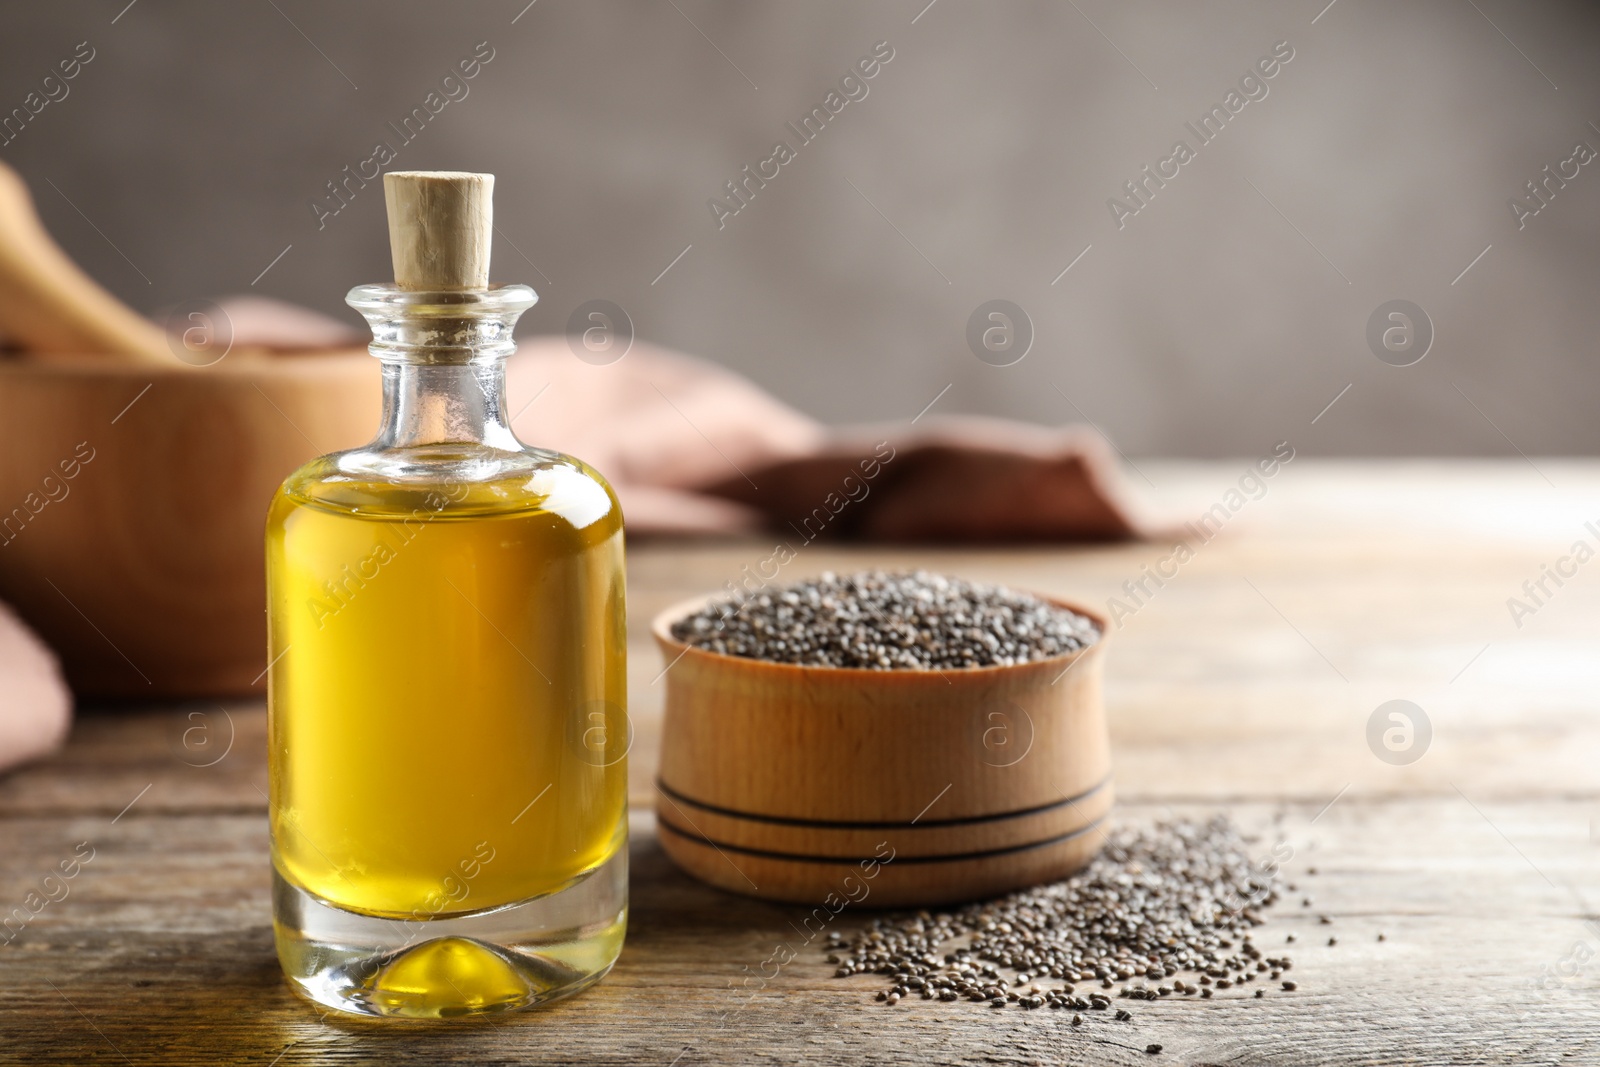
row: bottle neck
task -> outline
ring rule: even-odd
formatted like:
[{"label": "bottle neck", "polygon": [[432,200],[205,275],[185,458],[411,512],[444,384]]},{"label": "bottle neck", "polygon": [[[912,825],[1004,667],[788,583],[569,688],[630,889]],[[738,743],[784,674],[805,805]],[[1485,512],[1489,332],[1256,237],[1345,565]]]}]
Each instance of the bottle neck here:
[{"label": "bottle neck", "polygon": [[512,285],[465,291],[421,292],[376,285],[354,288],[346,300],[366,317],[373,328],[372,354],[383,361],[384,415],[375,447],[398,448],[443,444],[480,444],[512,452],[523,448],[511,430],[505,408],[504,358],[516,349],[512,331],[518,316],[538,299],[527,286]]},{"label": "bottle neck", "polygon": [[505,406],[505,372],[503,360],[495,359],[489,362],[461,364],[420,364],[386,362],[383,368],[383,416],[376,447],[399,448],[448,443],[480,444],[515,452],[523,447],[511,429]]}]

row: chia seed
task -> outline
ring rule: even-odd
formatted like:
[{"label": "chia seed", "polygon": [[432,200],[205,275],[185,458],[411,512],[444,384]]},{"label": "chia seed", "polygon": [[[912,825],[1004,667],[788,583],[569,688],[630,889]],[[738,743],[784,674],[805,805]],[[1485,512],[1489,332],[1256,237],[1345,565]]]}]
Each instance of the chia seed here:
[{"label": "chia seed", "polygon": [[767,588],[741,599],[720,601],[674,623],[670,632],[676,640],[713,653],[789,664],[877,670],[946,670],[1015,665],[1063,656],[1092,645],[1101,634],[1092,620],[1023,592],[919,571],[893,574],[873,570],[840,577],[830,572],[787,586]]},{"label": "chia seed", "polygon": [[[890,985],[917,979],[927,988],[992,990],[1031,982],[1027,994],[990,995],[996,1008],[1018,999],[1024,1008],[1058,1002],[1076,1012],[1109,1010],[1113,997],[1101,992],[1074,997],[1071,984],[1100,978],[1105,989],[1120,986],[1119,998],[1152,1002],[1174,991],[1208,998],[1254,978],[1259,969],[1281,974],[1293,965],[1287,956],[1271,956],[1252,941],[1252,929],[1265,921],[1259,912],[1279,901],[1278,885],[1248,854],[1246,843],[1226,816],[1203,822],[1181,820],[1113,831],[1099,857],[1068,879],[957,908],[882,916],[825,947],[845,960],[845,971],[886,975]],[[1198,985],[1181,979],[1150,989],[1144,977],[1173,977],[1183,974],[1198,975]]]}]

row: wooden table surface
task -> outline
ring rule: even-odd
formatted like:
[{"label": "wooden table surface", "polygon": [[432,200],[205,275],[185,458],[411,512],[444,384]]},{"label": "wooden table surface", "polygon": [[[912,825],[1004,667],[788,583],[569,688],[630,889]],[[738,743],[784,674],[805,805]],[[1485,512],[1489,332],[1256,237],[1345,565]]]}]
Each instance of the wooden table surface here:
[{"label": "wooden table surface", "polygon": [[[767,543],[635,545],[630,564],[634,830],[631,933],[617,969],[594,990],[551,1008],[491,1020],[437,1025],[367,1023],[324,1016],[291,994],[276,970],[269,919],[264,713],[259,701],[84,712],[62,754],[0,780],[0,902],[8,912],[76,850],[93,857],[0,953],[0,1062],[85,1064],[602,1063],[629,1064],[1055,1063],[1600,1063],[1600,796],[1600,562],[1588,562],[1519,621],[1506,602],[1581,541],[1600,541],[1600,462],[1357,464],[1299,459],[1280,473],[1141,606],[1129,602],[1122,585],[1171,552],[1170,545],[1014,549],[804,548],[783,577],[867,566],[922,566],[1102,604],[1120,594],[1130,608],[1109,649],[1107,689],[1121,821],[1224,810],[1257,835],[1264,856],[1281,839],[1294,851],[1285,871],[1298,888],[1256,936],[1265,945],[1295,934],[1297,992],[1141,1004],[1131,1024],[1095,1016],[1075,1030],[1064,1013],[909,1001],[890,1008],[870,1000],[878,979],[839,979],[790,923],[804,910],[727,896],[680,875],[657,848],[650,806],[662,687],[645,623],[663,605],[720,585],[772,551]],[[1143,463],[1130,478],[1152,502],[1191,518],[1223,498],[1247,465]],[[1368,747],[1368,717],[1392,698],[1416,702],[1433,731],[1422,758],[1394,766]],[[800,952],[775,978],[760,980],[761,964],[784,941]]]}]

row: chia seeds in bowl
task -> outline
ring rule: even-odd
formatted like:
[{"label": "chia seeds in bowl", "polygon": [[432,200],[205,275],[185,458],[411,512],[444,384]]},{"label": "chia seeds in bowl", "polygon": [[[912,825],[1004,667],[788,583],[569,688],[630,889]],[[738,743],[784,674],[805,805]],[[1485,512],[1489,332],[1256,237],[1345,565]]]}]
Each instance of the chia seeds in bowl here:
[{"label": "chia seeds in bowl", "polygon": [[1027,593],[920,571],[906,573],[864,572],[840,577],[830,572],[786,586],[768,588],[742,599],[717,601],[672,624],[671,636],[693,647],[720,654],[786,664],[858,669],[930,671],[1019,665],[1063,656],[1088,648],[1101,637],[1093,620]]}]

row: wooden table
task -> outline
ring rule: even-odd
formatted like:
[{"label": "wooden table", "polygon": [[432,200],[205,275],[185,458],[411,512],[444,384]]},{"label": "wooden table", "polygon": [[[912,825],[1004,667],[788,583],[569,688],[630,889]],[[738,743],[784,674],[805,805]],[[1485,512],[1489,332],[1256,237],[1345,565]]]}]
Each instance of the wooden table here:
[{"label": "wooden table", "polygon": [[[626,951],[606,982],[572,1001],[521,1016],[429,1027],[326,1019],[291,994],[276,971],[269,921],[263,708],[257,701],[83,713],[64,753],[0,780],[0,902],[11,909],[83,841],[94,857],[0,954],[0,1061],[22,1063],[606,1063],[655,1065],[719,1063],[1600,1063],[1600,920],[1600,655],[1600,562],[1589,562],[1516,626],[1506,602],[1579,540],[1600,543],[1600,462],[1337,464],[1302,459],[1285,469],[1122,623],[1108,659],[1108,698],[1122,820],[1224,810],[1258,835],[1264,856],[1280,838],[1295,851],[1286,871],[1298,888],[1257,936],[1266,945],[1295,933],[1297,992],[1142,1004],[1133,1022],[1070,1027],[1064,1013],[908,1001],[892,1008],[872,1002],[873,978],[842,979],[810,948],[769,982],[754,978],[779,941],[798,942],[790,908],[727,896],[690,881],[667,863],[653,836],[651,782],[659,732],[660,666],[644,625],[665,604],[721,584],[772,550],[768,544],[637,545],[632,554],[633,918]],[[784,576],[868,566],[924,566],[1104,604],[1171,546],[967,550],[806,547]],[[1141,464],[1148,497],[1187,518],[1207,510],[1245,471],[1245,464]],[[1390,699],[1413,700],[1432,722],[1432,744],[1408,766],[1381,761],[1367,743],[1368,717]]]}]

